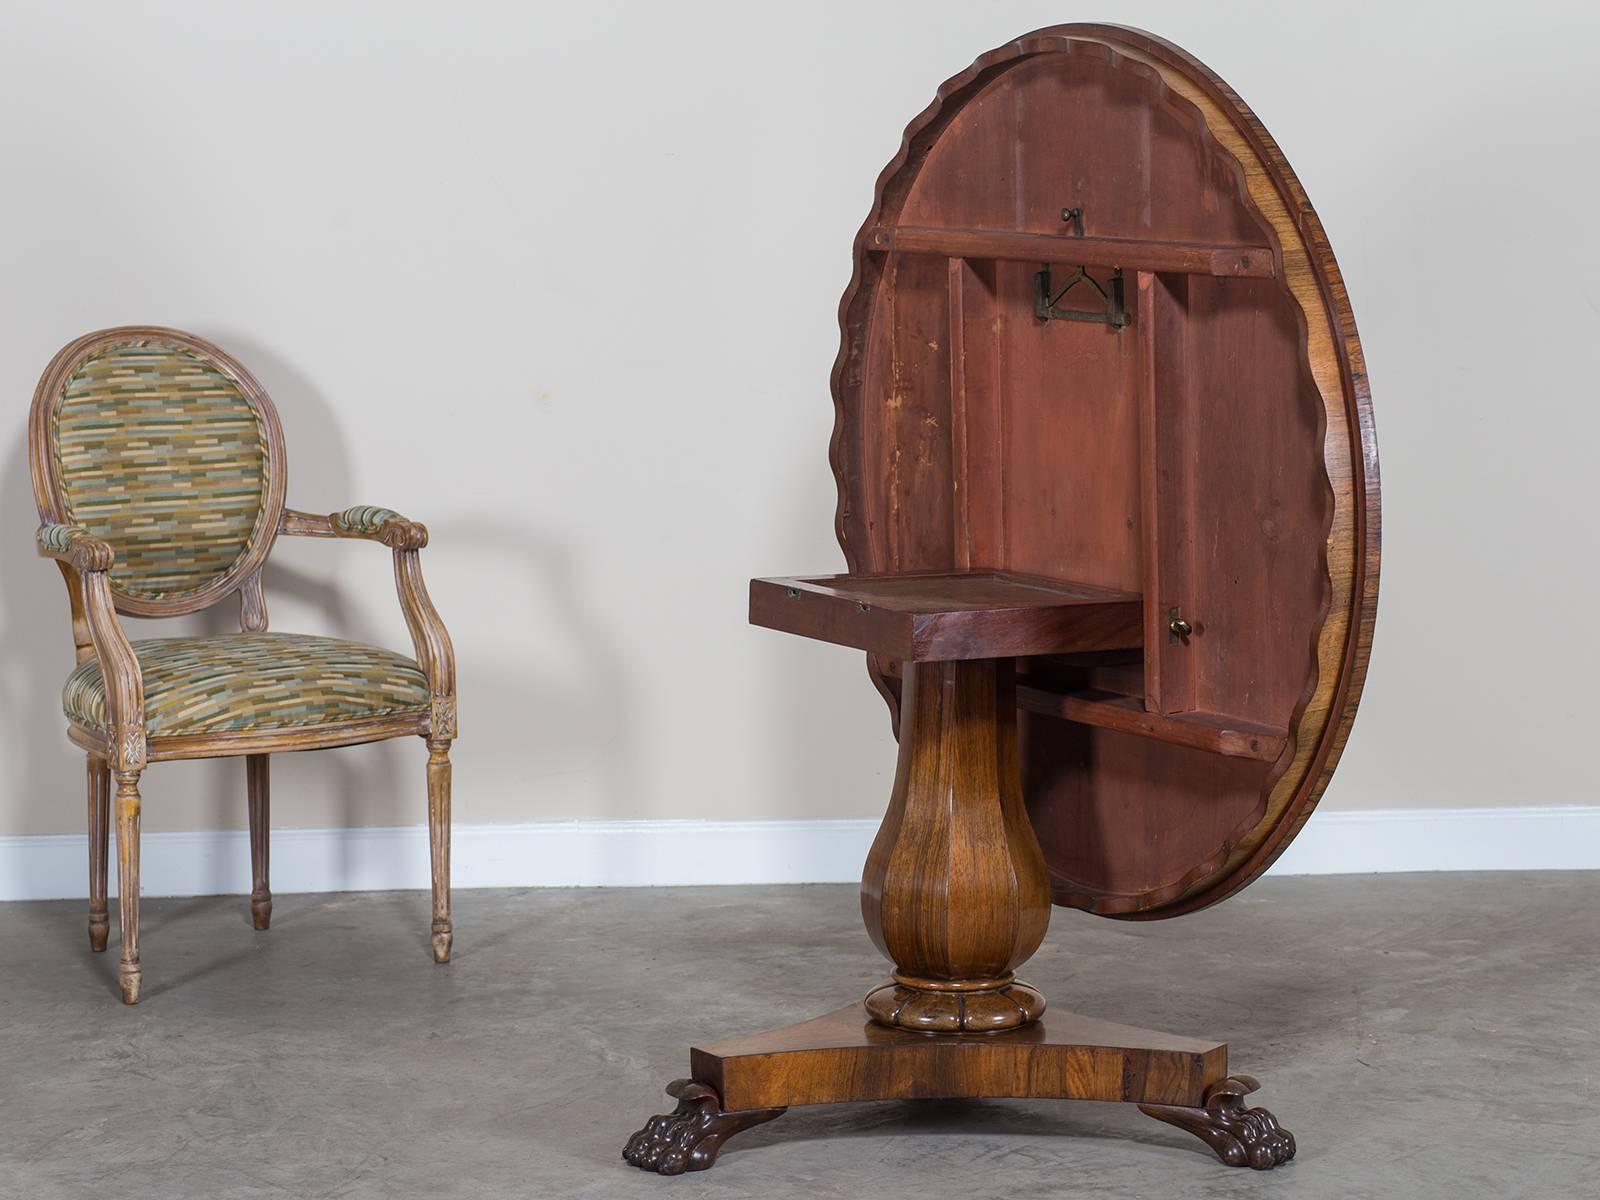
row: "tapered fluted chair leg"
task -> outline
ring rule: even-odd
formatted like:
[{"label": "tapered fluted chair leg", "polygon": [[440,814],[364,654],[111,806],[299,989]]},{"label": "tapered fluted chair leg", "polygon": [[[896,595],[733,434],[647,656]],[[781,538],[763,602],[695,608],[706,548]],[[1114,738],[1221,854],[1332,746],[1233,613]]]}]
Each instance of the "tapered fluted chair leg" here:
[{"label": "tapered fluted chair leg", "polygon": [[432,887],[432,915],[431,940],[434,960],[446,964],[451,958],[453,931],[450,910],[450,847],[451,765],[449,759],[450,739],[428,739],[427,783]]},{"label": "tapered fluted chair leg", "polygon": [[252,870],[251,916],[254,930],[266,930],[270,927],[272,904],[269,876],[270,818],[270,794],[269,755],[262,754],[246,756],[249,834]]},{"label": "tapered fluted chair leg", "polygon": [[106,760],[91,755],[87,759],[87,784],[89,863],[89,898],[88,933],[91,950],[98,953],[107,949],[109,931],[108,894],[108,843],[110,820],[110,777]]},{"label": "tapered fluted chair leg", "polygon": [[140,832],[141,802],[138,771],[116,773],[115,820],[118,866],[121,955],[118,971],[120,991],[125,1004],[138,1004],[142,983],[142,970],[139,946],[140,877]]}]

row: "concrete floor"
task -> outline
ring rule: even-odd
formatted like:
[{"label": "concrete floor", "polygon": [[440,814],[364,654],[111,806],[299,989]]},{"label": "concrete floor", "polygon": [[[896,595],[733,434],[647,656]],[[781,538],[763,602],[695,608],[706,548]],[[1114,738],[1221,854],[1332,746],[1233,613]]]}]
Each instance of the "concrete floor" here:
[{"label": "concrete floor", "polygon": [[104,957],[88,953],[80,903],[0,904],[0,1195],[25,1199],[451,1198],[986,1197],[1560,1198],[1600,1194],[1600,874],[1554,873],[1271,879],[1204,915],[1136,926],[1059,910],[1048,942],[1024,974],[1057,1005],[1128,1023],[1229,1040],[1233,1067],[1263,1079],[1262,1102],[1298,1135],[1299,1158],[1270,1174],[1222,1168],[1199,1142],[1126,1106],[1008,1101],[867,1105],[799,1110],[732,1140],[713,1171],[664,1180],[623,1165],[619,1147],[648,1114],[670,1109],[659,1088],[685,1071],[688,1043],[809,1018],[860,995],[884,970],[864,935],[850,886],[458,892],[455,963],[437,968],[427,958],[427,898],[415,893],[277,897],[273,931],[253,934],[243,897],[146,901],[144,1002],[130,1011],[115,1000],[116,939]]}]

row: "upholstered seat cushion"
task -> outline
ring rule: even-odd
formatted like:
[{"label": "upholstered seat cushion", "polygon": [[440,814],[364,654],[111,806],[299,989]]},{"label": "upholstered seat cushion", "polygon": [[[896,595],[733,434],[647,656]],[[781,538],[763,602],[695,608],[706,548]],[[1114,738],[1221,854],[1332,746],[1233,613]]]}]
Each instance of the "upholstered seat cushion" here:
[{"label": "upholstered seat cushion", "polygon": [[[428,709],[429,697],[425,676],[413,658],[349,640],[283,633],[243,633],[216,636],[156,638],[132,641],[143,675],[147,734],[153,737],[312,726]],[[66,682],[62,704],[70,721],[101,732],[106,728],[106,691],[98,661],[92,658],[79,665]]]}]

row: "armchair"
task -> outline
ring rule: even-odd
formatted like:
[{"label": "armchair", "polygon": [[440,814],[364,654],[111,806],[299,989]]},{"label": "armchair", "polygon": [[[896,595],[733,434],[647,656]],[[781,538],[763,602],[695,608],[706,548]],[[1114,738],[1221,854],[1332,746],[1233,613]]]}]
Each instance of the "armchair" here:
[{"label": "armchair", "polygon": [[[142,980],[139,931],[140,776],[150,762],[193,758],[244,756],[252,869],[251,920],[258,931],[270,926],[269,837],[269,755],[416,735],[424,739],[433,891],[431,938],[434,960],[448,963],[453,941],[449,896],[450,748],[456,733],[455,664],[450,638],[425,588],[418,555],[429,539],[425,527],[387,509],[363,506],[322,517],[285,508],[286,455],[279,417],[266,391],[236,360],[202,338],[158,327],[119,327],[80,337],[57,354],[39,383],[30,415],[30,467],[39,516],[38,551],[58,564],[67,586],[77,664],[62,693],[69,738],[88,755],[89,941],[97,953],[109,942],[107,826],[115,824],[122,956],[117,974],[124,1003],[138,1003]],[[392,550],[399,602],[412,638],[415,658],[344,639],[269,632],[261,573],[278,535],[376,541]],[[128,640],[117,614],[164,617],[199,611],[236,594],[241,602],[239,634]]]}]

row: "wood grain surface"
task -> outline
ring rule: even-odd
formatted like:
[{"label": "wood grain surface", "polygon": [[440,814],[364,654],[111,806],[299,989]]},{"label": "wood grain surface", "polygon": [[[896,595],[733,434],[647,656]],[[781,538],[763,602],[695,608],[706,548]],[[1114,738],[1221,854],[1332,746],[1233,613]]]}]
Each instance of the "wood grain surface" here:
[{"label": "wood grain surface", "polygon": [[[1115,916],[1170,916],[1215,902],[1259,875],[1299,828],[1324,788],[1356,709],[1370,640],[1378,567],[1377,463],[1369,397],[1349,304],[1316,217],[1281,153],[1239,98],[1191,56],[1152,36],[1111,26],[1073,25],[1040,30],[989,52],[943,85],[883,174],[855,247],[856,273],[840,305],[841,349],[833,374],[836,420],[830,455],[839,484],[838,531],[851,574],[980,570],[1024,573],[1140,597],[1144,679],[1093,703],[1027,704],[1019,716],[1025,795],[1050,867],[1056,901]],[[1122,268],[1130,318],[1128,328],[1035,318],[1032,275],[1048,265],[1085,269],[1103,286]],[[906,648],[858,641],[893,712]]]},{"label": "wood grain surface", "polygon": [[1054,1010],[1029,1026],[1005,1033],[933,1036],[878,1026],[857,1003],[804,1023],[765,1033],[719,1041],[691,1049],[692,1076],[716,1089],[727,1109],[763,1108],[867,1100],[993,1097],[1025,1097],[1199,1105],[1208,1086],[1227,1076],[1227,1048],[1224,1044],[1164,1034]]}]

